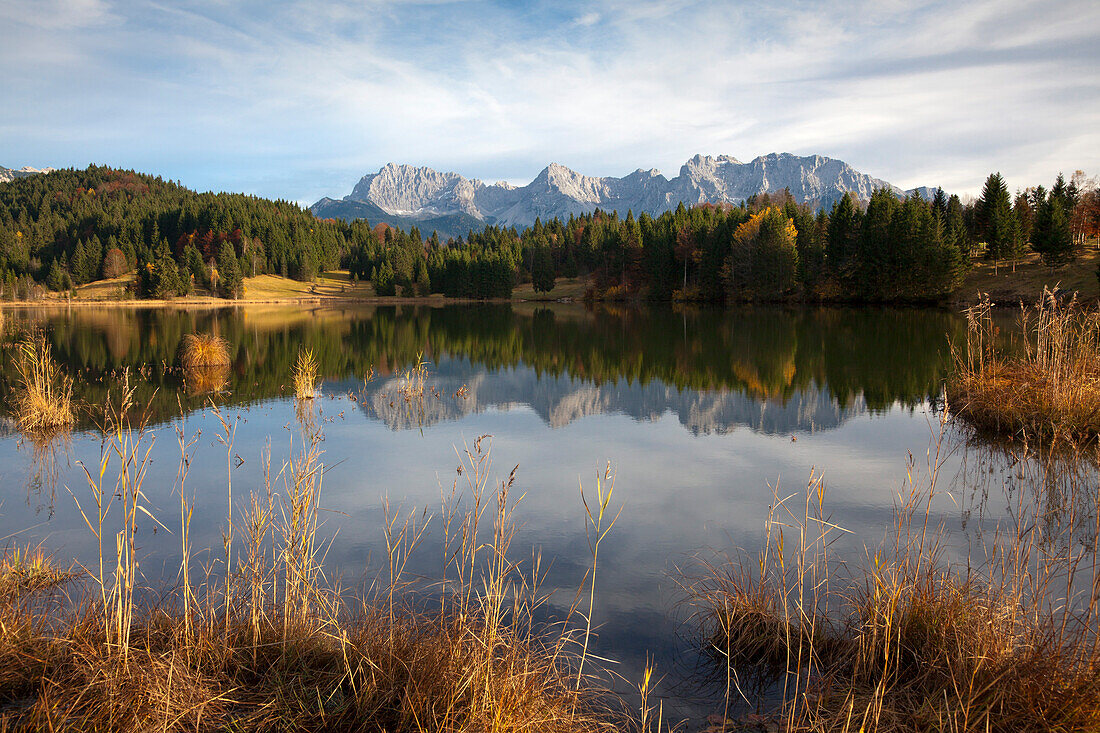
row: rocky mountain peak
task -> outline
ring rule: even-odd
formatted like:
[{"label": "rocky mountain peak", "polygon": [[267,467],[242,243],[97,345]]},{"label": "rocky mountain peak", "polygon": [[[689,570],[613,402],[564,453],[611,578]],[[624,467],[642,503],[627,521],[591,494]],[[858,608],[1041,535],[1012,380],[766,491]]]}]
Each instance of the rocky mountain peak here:
[{"label": "rocky mountain peak", "polygon": [[[464,227],[471,221],[490,222],[506,226],[529,226],[538,217],[545,219],[589,212],[596,208],[656,216],[681,204],[694,205],[706,202],[737,204],[757,194],[778,192],[788,189],[796,200],[827,207],[849,191],[865,201],[876,188],[886,187],[900,194],[901,190],[882,180],[857,171],[843,161],[818,155],[800,156],[789,153],[769,153],[745,163],[730,155],[696,155],[686,161],[675,178],[667,179],[657,170],[639,168],[622,178],[586,176],[560,163],[549,163],[528,185],[519,187],[502,182],[487,185],[452,172],[439,172],[430,168],[388,163],[376,173],[364,176],[345,200],[348,218],[360,217],[365,202],[392,216],[403,217],[425,229],[432,225],[426,221],[461,215]],[[323,208],[327,216],[339,215],[339,207],[328,201]]]},{"label": "rocky mountain peak", "polygon": [[18,178],[22,178],[38,174],[53,172],[55,169],[50,167],[39,169],[28,166],[24,166],[18,169],[11,169],[0,166],[0,183],[4,183],[12,181]]}]

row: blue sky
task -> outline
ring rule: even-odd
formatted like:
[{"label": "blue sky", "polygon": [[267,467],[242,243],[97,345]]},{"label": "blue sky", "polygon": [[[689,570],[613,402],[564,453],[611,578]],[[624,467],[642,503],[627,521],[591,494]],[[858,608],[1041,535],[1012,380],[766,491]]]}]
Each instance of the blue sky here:
[{"label": "blue sky", "polygon": [[1058,171],[1100,173],[1100,3],[1095,0],[935,2],[662,2],[606,0],[566,3],[465,2],[400,0],[395,2],[0,0],[0,166],[60,167],[104,163],[156,173],[197,189],[242,191],[309,203],[324,195],[344,196],[361,176],[390,161],[427,165],[485,179],[527,182],[552,160],[590,175],[619,175],[654,166],[670,177],[694,153],[733,155],[743,160],[771,152],[828,155],[904,187],[939,184],[952,191],[976,193],[990,170],[1002,171],[1013,188],[1049,182]]}]

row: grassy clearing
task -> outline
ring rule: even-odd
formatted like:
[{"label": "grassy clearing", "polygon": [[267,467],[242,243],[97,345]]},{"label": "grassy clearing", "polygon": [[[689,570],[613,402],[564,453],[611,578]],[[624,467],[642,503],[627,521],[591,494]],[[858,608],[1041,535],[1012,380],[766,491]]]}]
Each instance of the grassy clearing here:
[{"label": "grassy clearing", "polygon": [[[578,733],[639,728],[582,668],[588,633],[566,619],[563,626],[541,628],[534,619],[547,598],[538,588],[544,570],[512,560],[515,468],[503,481],[493,481],[488,435],[459,451],[463,469],[436,516],[386,507],[383,531],[388,550],[380,578],[365,596],[351,596],[327,579],[322,562],[330,541],[324,537],[321,503],[323,438],[315,422],[303,419],[300,449],[279,467],[266,455],[263,484],[241,500],[226,486],[229,510],[222,567],[194,574],[189,525],[197,499],[186,480],[199,440],[178,427],[180,458],[175,487],[181,500],[175,530],[182,554],[179,579],[169,591],[150,594],[140,587],[142,551],[136,540],[140,524],[164,525],[149,513],[143,489],[152,438],[143,425],[130,424],[132,392],[123,384],[122,401],[104,417],[105,449],[98,464],[85,467],[87,489],[73,496],[100,552],[60,594],[52,580],[61,578],[41,554],[10,553],[0,565],[0,578],[43,578],[28,585],[35,593],[0,593],[0,725],[5,729],[94,730],[199,730],[514,731]],[[411,604],[405,566],[432,521],[440,523],[444,574],[436,602]],[[218,441],[232,457],[235,422],[223,418]],[[642,720],[660,716],[645,702]],[[609,493],[601,489],[598,498],[605,511]]]},{"label": "grassy clearing", "polygon": [[244,279],[244,300],[277,300],[299,298],[312,298],[335,299],[343,298],[356,299],[372,298],[375,294],[372,285],[368,282],[352,282],[347,270],[322,273],[315,282],[301,282],[273,275],[262,275]]},{"label": "grassy clearing", "polygon": [[181,367],[186,370],[211,367],[228,367],[230,363],[229,346],[226,340],[218,336],[210,334],[187,334],[182,337],[179,347],[177,359]]},{"label": "grassy clearing", "polygon": [[1042,263],[1038,255],[1033,253],[1026,255],[1017,263],[1014,271],[1012,263],[995,265],[975,258],[962,286],[957,290],[957,297],[964,302],[972,302],[976,293],[988,293],[995,302],[1004,303],[1033,302],[1042,296],[1044,289],[1057,287],[1066,292],[1076,292],[1085,302],[1091,302],[1100,297],[1100,286],[1096,274],[1100,259],[1100,247],[1091,244],[1080,252],[1080,257],[1073,264],[1053,270]]},{"label": "grassy clearing", "polygon": [[988,297],[967,310],[968,328],[965,351],[955,351],[953,373],[946,385],[947,404],[953,413],[981,432],[1058,443],[1088,443],[1100,436],[1100,313],[1081,308],[1076,301],[1062,302],[1048,289],[1033,308],[1021,308],[1020,325],[1026,340],[1021,355],[1005,356],[997,346],[998,333],[991,316],[991,303]]},{"label": "grassy clearing", "polygon": [[589,283],[587,278],[580,277],[576,278],[557,278],[551,291],[547,293],[536,292],[530,282],[517,286],[513,291],[512,300],[545,301],[555,301],[561,299],[566,299],[579,301],[583,299]]},{"label": "grassy clearing", "polygon": [[132,293],[137,274],[131,272],[117,278],[98,280],[79,286],[75,290],[76,298],[83,300],[121,300],[133,297]]},{"label": "grassy clearing", "polygon": [[20,429],[26,432],[50,431],[71,426],[75,421],[72,394],[73,384],[71,378],[64,374],[60,366],[52,360],[50,344],[40,335],[25,339],[19,344],[16,362],[17,382],[14,398],[14,410]]},{"label": "grassy clearing", "polygon": [[[982,560],[944,561],[944,527],[933,519],[932,507],[941,459],[938,445],[924,480],[909,465],[909,490],[898,498],[892,527],[861,569],[854,571],[830,557],[832,545],[847,532],[830,521],[825,508],[825,484],[812,474],[805,494],[775,495],[766,526],[763,552],[709,565],[685,586],[691,595],[706,654],[714,663],[714,681],[727,690],[725,721],[733,710],[761,710],[762,700],[775,700],[756,720],[766,720],[770,731],[1096,731],[1100,725],[1100,643],[1096,586],[1098,574],[1096,531],[1085,532],[1085,540],[1072,535],[1074,521],[1046,522],[1040,494],[1028,501],[1020,491],[1012,526],[1002,527],[982,550]],[[1096,486],[1074,486],[1069,515],[1095,501]],[[730,719],[713,730],[747,730]]]}]

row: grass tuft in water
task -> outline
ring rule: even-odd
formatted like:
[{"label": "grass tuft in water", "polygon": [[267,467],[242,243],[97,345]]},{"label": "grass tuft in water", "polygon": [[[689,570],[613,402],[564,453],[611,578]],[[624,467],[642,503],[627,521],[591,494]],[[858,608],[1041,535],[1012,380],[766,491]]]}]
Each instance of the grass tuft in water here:
[{"label": "grass tuft in water", "polygon": [[231,362],[228,342],[223,338],[210,334],[185,334],[181,340],[178,351],[178,360],[181,367],[185,370],[216,367],[228,367]]},{"label": "grass tuft in water", "polygon": [[1100,313],[1089,311],[1079,305],[1074,298],[1065,303],[1052,291],[1046,290],[1034,307],[1022,307],[1019,319],[1025,342],[1021,354],[1007,357],[998,346],[998,330],[992,320],[992,305],[987,296],[966,311],[968,326],[966,349],[954,354],[954,371],[946,386],[947,403],[952,412],[980,432],[998,435],[1018,435],[1033,441],[1088,443],[1100,436]]},{"label": "grass tuft in water", "polygon": [[43,336],[39,335],[24,340],[19,344],[16,362],[17,382],[14,399],[15,414],[20,427],[25,432],[48,431],[71,426],[75,420],[72,396],[73,382],[52,359],[50,345]]},{"label": "grass tuft in water", "polygon": [[[1097,498],[1078,495],[1068,521],[1051,523],[1040,492],[1030,506],[1020,493],[1012,522],[981,547],[982,560],[945,561],[945,524],[935,519],[936,479],[942,458],[938,444],[924,486],[909,464],[909,486],[895,505],[893,526],[860,570],[830,561],[830,547],[846,532],[831,522],[825,508],[825,487],[819,476],[812,476],[806,493],[782,497],[776,492],[766,525],[764,549],[758,556],[707,564],[698,577],[686,582],[706,655],[712,661],[715,681],[725,686],[727,709],[762,711],[775,729],[790,731],[1093,731],[1100,728],[1100,608],[1094,590],[1100,580],[1095,522],[1077,511]],[[731,722],[718,730],[740,730]]]},{"label": "grass tuft in water", "polygon": [[296,399],[314,399],[318,387],[317,383],[318,363],[311,349],[304,349],[299,351],[293,374],[293,381]]}]

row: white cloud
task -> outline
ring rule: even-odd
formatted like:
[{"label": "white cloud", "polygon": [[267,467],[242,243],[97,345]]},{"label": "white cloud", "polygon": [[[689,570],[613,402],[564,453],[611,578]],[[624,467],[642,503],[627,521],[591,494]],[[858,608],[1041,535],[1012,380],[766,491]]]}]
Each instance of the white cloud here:
[{"label": "white cloud", "polygon": [[1100,53],[1094,42],[1100,6],[1092,2],[861,3],[787,4],[602,1],[561,9],[555,4],[511,9],[474,3],[195,3],[186,12],[168,4],[54,1],[51,14],[26,1],[0,5],[0,61],[8,71],[0,89],[13,113],[0,129],[0,159],[19,165],[83,165],[91,159],[147,168],[198,187],[226,187],[304,200],[341,193],[362,174],[390,160],[426,164],[488,179],[527,180],[552,159],[592,174],[620,174],[654,165],[671,176],[695,152],[732,154],[743,159],[774,151],[831,155],[902,186],[942,184],[951,190],[976,191],[989,170],[1002,170],[1013,186],[1044,182],[1059,170],[1100,169]]}]

